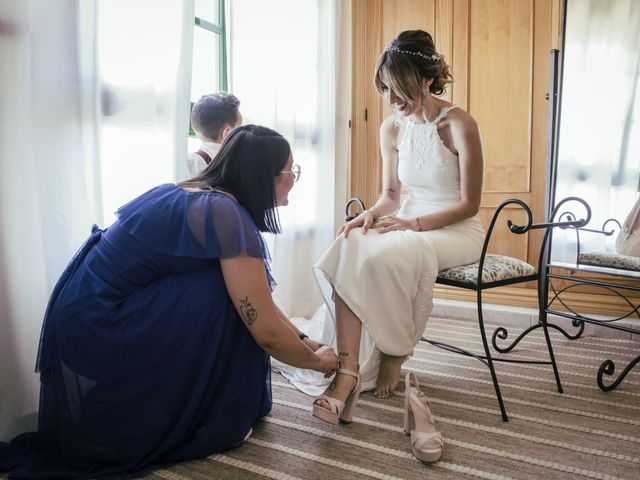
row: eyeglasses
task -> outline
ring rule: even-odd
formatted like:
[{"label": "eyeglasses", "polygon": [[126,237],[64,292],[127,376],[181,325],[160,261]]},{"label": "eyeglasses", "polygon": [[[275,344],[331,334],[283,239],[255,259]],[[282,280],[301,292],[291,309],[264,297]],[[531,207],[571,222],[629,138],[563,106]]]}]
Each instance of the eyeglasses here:
[{"label": "eyeglasses", "polygon": [[292,174],[294,182],[296,182],[299,180],[301,173],[301,167],[297,164],[293,164],[291,168],[291,170],[284,170],[279,173],[282,174]]}]

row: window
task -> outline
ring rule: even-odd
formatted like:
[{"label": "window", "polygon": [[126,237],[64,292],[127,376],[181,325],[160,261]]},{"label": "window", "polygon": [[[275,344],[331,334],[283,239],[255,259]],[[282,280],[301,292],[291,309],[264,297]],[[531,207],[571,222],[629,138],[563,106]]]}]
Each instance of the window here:
[{"label": "window", "polygon": [[[225,16],[225,0],[195,0],[195,19],[193,33],[192,79],[191,88],[191,102],[192,106],[202,95],[218,91],[227,91],[227,66]],[[193,151],[197,150],[199,142],[190,126],[189,133],[188,150]]]}]

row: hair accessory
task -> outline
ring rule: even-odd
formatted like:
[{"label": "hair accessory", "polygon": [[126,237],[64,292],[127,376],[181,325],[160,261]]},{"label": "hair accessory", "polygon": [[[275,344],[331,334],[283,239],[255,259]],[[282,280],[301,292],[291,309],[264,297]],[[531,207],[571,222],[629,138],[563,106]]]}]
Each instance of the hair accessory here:
[{"label": "hair accessory", "polygon": [[409,51],[407,50],[403,50],[397,47],[389,45],[385,50],[387,52],[392,51],[409,55],[413,55],[421,57],[429,61],[436,61],[440,60],[441,56],[437,53],[431,55],[427,55],[420,52]]}]

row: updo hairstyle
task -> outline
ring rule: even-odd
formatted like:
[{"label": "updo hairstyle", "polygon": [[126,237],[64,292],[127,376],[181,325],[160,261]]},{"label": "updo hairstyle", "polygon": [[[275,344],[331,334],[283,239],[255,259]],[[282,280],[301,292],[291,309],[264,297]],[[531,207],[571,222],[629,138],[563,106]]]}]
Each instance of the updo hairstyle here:
[{"label": "updo hairstyle", "polygon": [[423,97],[422,86],[425,79],[434,79],[429,88],[430,93],[439,96],[445,93],[447,84],[452,83],[453,79],[449,67],[442,56],[436,52],[435,45],[430,34],[422,30],[410,30],[402,32],[390,42],[378,60],[374,82],[377,90],[382,96],[384,84],[381,77],[383,71],[385,72],[391,89],[406,102],[416,103]]}]

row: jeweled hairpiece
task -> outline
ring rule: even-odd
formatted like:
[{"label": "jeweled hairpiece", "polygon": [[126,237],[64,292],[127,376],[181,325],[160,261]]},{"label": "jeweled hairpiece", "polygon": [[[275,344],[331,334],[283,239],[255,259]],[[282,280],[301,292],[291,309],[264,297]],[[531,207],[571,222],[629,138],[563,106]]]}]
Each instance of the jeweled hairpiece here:
[{"label": "jeweled hairpiece", "polygon": [[394,46],[386,46],[388,47],[384,50],[388,52],[392,51],[409,55],[413,55],[421,57],[429,61],[437,61],[441,59],[440,55],[436,53],[431,55],[427,55],[423,53],[405,50],[399,48]]}]

